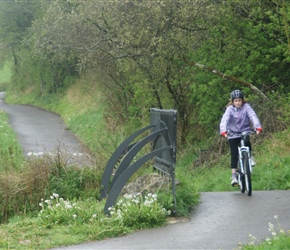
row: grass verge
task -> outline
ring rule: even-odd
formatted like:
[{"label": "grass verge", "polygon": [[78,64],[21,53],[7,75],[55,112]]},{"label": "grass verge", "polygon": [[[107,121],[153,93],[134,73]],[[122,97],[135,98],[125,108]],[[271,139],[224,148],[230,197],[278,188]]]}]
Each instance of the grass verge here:
[{"label": "grass verge", "polygon": [[16,134],[10,126],[8,122],[8,116],[5,112],[1,111],[0,112],[0,129],[1,133],[0,148],[0,171],[6,171],[12,169],[16,170],[20,168],[22,163],[23,163],[24,158],[22,156],[22,150],[20,145],[17,140]]}]

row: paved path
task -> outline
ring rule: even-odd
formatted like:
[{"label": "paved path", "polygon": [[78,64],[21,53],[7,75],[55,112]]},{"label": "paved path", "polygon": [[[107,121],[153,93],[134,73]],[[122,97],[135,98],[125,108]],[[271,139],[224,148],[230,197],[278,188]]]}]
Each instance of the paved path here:
[{"label": "paved path", "polygon": [[201,198],[201,204],[197,206],[191,217],[189,222],[175,224],[160,228],[140,231],[134,233],[126,236],[114,238],[78,245],[59,248],[54,248],[60,250],[82,250],[105,249],[125,249],[129,250],[144,249],[237,249],[239,243],[246,244],[249,242],[249,235],[251,234],[259,240],[261,240],[272,235],[269,229],[269,221],[273,224],[277,231],[279,231],[279,227],[274,216],[278,216],[278,220],[281,226],[286,230],[290,229],[290,191],[254,191],[252,196],[250,197],[237,191],[238,192],[224,192],[202,193]]},{"label": "paved path", "polygon": [[10,124],[17,134],[18,139],[22,147],[25,156],[41,156],[44,154],[55,154],[59,152],[62,152],[70,163],[82,164],[88,158],[87,154],[84,154],[80,142],[66,127],[60,116],[55,113],[46,111],[42,109],[27,105],[7,105],[4,101],[5,93],[0,91],[0,110],[3,110],[8,113],[10,119],[9,120]]},{"label": "paved path", "polygon": [[[239,243],[245,244],[249,242],[249,234],[255,236],[259,241],[271,235],[269,231],[269,221],[278,229],[276,220],[273,216],[277,216],[281,227],[288,230],[290,229],[290,191],[254,191],[251,197],[241,193],[237,190],[236,192],[227,192],[201,193],[201,204],[197,206],[189,221],[166,226],[161,228],[139,231],[126,236],[108,239],[101,241],[67,247],[55,248],[60,250],[69,249],[73,250],[77,249],[81,250],[96,249],[149,249],[235,249]],[[5,94],[0,92],[0,110],[6,111],[10,117],[10,122],[13,128],[16,132],[25,154],[28,156],[32,154],[38,155],[43,152],[55,152],[55,149],[63,146],[66,147],[71,154],[81,154],[82,150],[79,141],[70,131],[66,130],[64,124],[58,115],[47,111],[26,105],[6,105],[3,100]]]}]

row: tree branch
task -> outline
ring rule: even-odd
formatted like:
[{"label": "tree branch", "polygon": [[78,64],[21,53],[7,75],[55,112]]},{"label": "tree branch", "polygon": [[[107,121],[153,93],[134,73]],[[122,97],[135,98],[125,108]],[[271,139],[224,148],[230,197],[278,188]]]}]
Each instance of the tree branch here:
[{"label": "tree branch", "polygon": [[185,62],[189,65],[194,66],[196,66],[200,68],[205,69],[210,72],[215,74],[227,80],[238,83],[244,86],[248,87],[261,96],[264,100],[269,101],[271,100],[264,94],[264,93],[251,83],[245,82],[239,79],[232,76],[227,75],[215,69],[208,66],[193,62],[191,62],[184,58]]}]

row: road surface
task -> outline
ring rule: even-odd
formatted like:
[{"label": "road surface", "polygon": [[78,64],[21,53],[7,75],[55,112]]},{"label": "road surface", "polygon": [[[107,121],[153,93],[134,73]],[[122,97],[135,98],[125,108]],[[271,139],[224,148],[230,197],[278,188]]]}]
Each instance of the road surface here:
[{"label": "road surface", "polygon": [[61,117],[55,113],[46,111],[45,110],[28,105],[7,105],[4,100],[5,96],[5,92],[0,92],[0,109],[9,114],[9,123],[16,133],[23,150],[24,155],[28,157],[36,157],[41,156],[44,154],[49,154],[54,155],[60,152],[66,160],[72,164],[74,163],[81,164],[85,163],[88,164],[88,154],[86,153],[77,137],[67,129]]},{"label": "road surface", "polygon": [[246,244],[252,241],[250,235],[256,238],[256,243],[271,236],[269,229],[269,223],[272,223],[277,233],[282,228],[286,230],[290,230],[290,191],[254,191],[251,197],[238,192],[214,192],[201,194],[201,202],[196,208],[188,222],[180,223],[175,224],[156,229],[142,230],[129,235],[85,244],[56,248],[58,250],[83,250],[106,249],[126,249],[128,250],[147,249],[238,249],[239,244]]}]

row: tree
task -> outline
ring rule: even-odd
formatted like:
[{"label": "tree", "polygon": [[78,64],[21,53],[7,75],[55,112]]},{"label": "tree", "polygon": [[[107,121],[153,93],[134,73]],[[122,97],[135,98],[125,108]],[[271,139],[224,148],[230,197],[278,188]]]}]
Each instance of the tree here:
[{"label": "tree", "polygon": [[17,65],[19,60],[18,52],[19,52],[23,40],[27,34],[27,30],[31,25],[35,17],[38,4],[32,1],[20,2],[16,1],[0,1],[0,20],[1,24],[0,31],[0,40],[2,45],[1,62],[3,63],[13,57],[14,65]]},{"label": "tree", "polygon": [[[220,117],[227,102],[230,91],[235,88],[242,88],[250,99],[256,100],[254,89],[271,99],[272,92],[284,95],[289,92],[289,39],[288,33],[289,4],[282,0],[278,1],[248,0],[244,1],[234,0],[203,1],[191,0],[145,1],[130,0],[126,1],[82,1],[78,2],[58,1],[51,1],[41,10],[42,14],[33,24],[26,34],[25,44],[33,54],[33,60],[46,69],[38,72],[38,78],[46,79],[42,85],[54,92],[63,87],[65,76],[80,76],[77,74],[95,74],[102,75],[102,88],[111,106],[110,112],[116,114],[133,129],[138,128],[147,121],[149,107],[170,108],[178,109],[179,114],[179,134],[183,145],[186,141],[201,140],[206,136],[210,137],[216,133]],[[191,62],[202,67],[193,67],[187,62]],[[48,72],[43,77],[41,72]],[[24,52],[23,57],[28,58]]]}]

